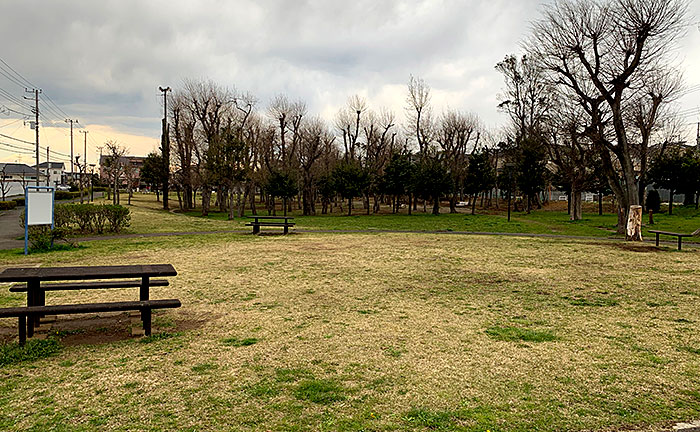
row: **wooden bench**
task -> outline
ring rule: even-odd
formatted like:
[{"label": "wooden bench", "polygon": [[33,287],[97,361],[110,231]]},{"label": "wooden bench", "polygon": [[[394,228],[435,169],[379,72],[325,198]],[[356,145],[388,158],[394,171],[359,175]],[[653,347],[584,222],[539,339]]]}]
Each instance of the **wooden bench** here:
[{"label": "wooden bench", "polygon": [[[10,292],[27,292],[27,306],[20,308],[8,308],[0,309],[0,316],[19,316],[20,324],[26,320],[26,332],[20,329],[20,341],[33,336],[35,327],[42,316],[51,315],[110,311],[140,310],[145,334],[151,334],[151,309],[181,307],[178,299],[150,301],[150,286],[169,286],[168,280],[151,278],[178,275],[171,264],[146,265],[56,267],[36,267],[8,268],[0,273],[0,282],[24,282],[11,287]],[[139,288],[139,301],[127,302],[81,304],[46,306],[46,291],[93,289],[112,289],[115,288]],[[73,282],[81,280],[92,280],[89,282]],[[57,283],[45,283],[43,282],[70,281]],[[140,278],[135,280],[130,278]]]},{"label": "wooden bench", "polygon": [[[125,288],[141,288],[142,280],[134,280],[132,281],[108,281],[59,283],[45,284],[40,287],[44,291],[76,290],[89,289],[102,289]],[[26,284],[16,284],[9,288],[9,292],[27,292],[28,289]],[[168,286],[169,282],[164,279],[158,279],[149,281],[149,286]]]},{"label": "wooden bench", "polygon": [[665,231],[655,230],[649,230],[650,233],[654,233],[656,237],[656,241],[655,243],[658,248],[659,245],[659,236],[662,235],[674,236],[677,237],[677,250],[681,251],[682,243],[682,238],[687,237],[692,237],[700,234],[700,229],[692,233],[678,233]]},{"label": "wooden bench", "polygon": [[19,341],[20,345],[25,345],[27,334],[27,319],[43,315],[79,314],[86,313],[113,312],[135,310],[141,311],[143,318],[143,325],[145,336],[151,335],[151,309],[176,308],[181,306],[181,302],[176,299],[159,300],[134,301],[101,303],[52,305],[48,306],[31,306],[4,308],[0,309],[0,317],[18,317]]},{"label": "wooden bench", "polygon": [[253,226],[253,234],[260,234],[260,226],[279,227],[284,227],[283,233],[288,235],[289,228],[294,226],[296,224],[288,221],[295,218],[286,216],[249,216],[248,218],[255,220],[246,224],[246,226]]}]

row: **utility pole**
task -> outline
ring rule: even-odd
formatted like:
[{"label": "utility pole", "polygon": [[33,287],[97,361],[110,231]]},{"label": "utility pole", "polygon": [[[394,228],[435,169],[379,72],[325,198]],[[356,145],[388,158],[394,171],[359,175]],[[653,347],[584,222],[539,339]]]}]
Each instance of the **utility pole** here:
[{"label": "utility pole", "polygon": [[[40,160],[39,155],[39,94],[41,93],[41,89],[32,89],[34,90],[25,89],[25,92],[30,93],[34,92],[35,109],[34,107],[35,118],[36,148],[35,152],[36,156],[36,186],[39,186],[39,178],[40,174],[39,161]],[[32,99],[25,96],[25,99]]]},{"label": "utility pole", "polygon": [[169,127],[167,121],[167,93],[172,89],[169,87],[164,88],[159,86],[159,90],[163,93],[164,105],[164,116],[162,122],[162,129],[161,150],[163,162],[163,185],[162,189],[163,199],[163,210],[169,210],[168,201],[169,179],[169,173],[170,165],[169,167],[170,154],[169,131]]},{"label": "utility pole", "polygon": [[73,123],[77,123],[78,122],[77,118],[76,120],[70,119],[65,119],[65,123],[70,123],[70,142],[71,146],[70,159],[70,171],[71,181],[73,178],[73,169],[74,171],[73,160],[74,156],[73,151]]},{"label": "utility pole", "polygon": [[49,146],[47,146],[46,151],[46,162],[47,166],[46,173],[46,185],[49,186],[50,186],[50,163],[49,150]]},{"label": "utility pole", "polygon": [[84,160],[83,164],[85,168],[85,171],[83,172],[86,172],[87,164],[87,135],[89,131],[85,130],[83,130],[79,132],[84,134]]}]

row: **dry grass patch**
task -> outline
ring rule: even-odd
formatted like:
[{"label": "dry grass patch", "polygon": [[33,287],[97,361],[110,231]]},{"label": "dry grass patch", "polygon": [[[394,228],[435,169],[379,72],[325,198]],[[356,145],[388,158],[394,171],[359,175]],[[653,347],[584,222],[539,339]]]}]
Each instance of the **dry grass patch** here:
[{"label": "dry grass patch", "polygon": [[[180,297],[184,307],[157,315],[166,337],[153,337],[145,344],[135,340],[65,347],[57,356],[33,362],[31,367],[13,366],[2,369],[7,389],[0,404],[0,427],[9,431],[58,424],[77,430],[88,424],[102,429],[295,430],[576,430],[655,425],[699,416],[700,328],[696,319],[700,296],[696,270],[700,265],[700,253],[668,251],[641,253],[594,243],[498,237],[381,234],[371,235],[303,235],[283,237],[219,236],[125,241],[118,247],[94,244],[90,264],[171,262],[179,272],[168,287],[152,288],[152,298]],[[107,292],[50,293],[48,302],[134,299],[135,291],[114,290]],[[84,264],[83,251],[61,256],[61,264]],[[185,318],[201,325],[184,329],[178,325]],[[50,255],[29,259],[50,263]],[[16,263],[14,257],[0,265]]]}]

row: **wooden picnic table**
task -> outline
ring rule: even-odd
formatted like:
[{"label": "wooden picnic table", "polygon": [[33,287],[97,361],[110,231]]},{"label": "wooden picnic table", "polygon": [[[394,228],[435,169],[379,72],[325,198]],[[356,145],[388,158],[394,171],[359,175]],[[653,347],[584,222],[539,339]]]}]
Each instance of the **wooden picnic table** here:
[{"label": "wooden picnic table", "polygon": [[[288,221],[295,218],[294,217],[288,216],[264,216],[255,215],[247,217],[250,219],[254,219],[254,221],[246,224],[246,226],[253,226],[253,234],[260,234],[260,226],[284,227],[284,234],[288,234],[289,227],[293,227],[295,224]],[[276,222],[280,220],[284,220],[284,222]]]},{"label": "wooden picnic table", "polygon": [[[0,273],[0,282],[24,282],[23,285],[10,287],[10,292],[27,292],[27,308],[0,308],[0,316],[19,316],[21,325],[22,318],[28,316],[26,332],[27,336],[33,336],[35,326],[44,313],[59,314],[98,312],[109,310],[140,310],[145,333],[150,335],[151,327],[151,309],[162,307],[179,307],[180,301],[175,299],[150,301],[150,286],[166,286],[168,281],[158,280],[150,281],[154,277],[176,276],[177,272],[171,264],[154,264],[149,265],[84,266],[64,267],[28,267],[8,268]],[[129,287],[139,287],[139,302],[123,302],[71,305],[45,306],[45,291],[88,289],[128,288]],[[94,282],[44,284],[50,281],[78,281],[80,280],[90,280]],[[100,282],[95,280],[140,278],[140,281],[110,281]],[[22,331],[20,327],[20,342],[23,342]]]}]

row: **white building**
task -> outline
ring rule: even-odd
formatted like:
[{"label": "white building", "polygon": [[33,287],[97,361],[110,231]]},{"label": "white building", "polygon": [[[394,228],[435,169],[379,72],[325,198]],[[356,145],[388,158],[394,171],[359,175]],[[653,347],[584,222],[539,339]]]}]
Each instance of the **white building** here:
[{"label": "white building", "polygon": [[[49,184],[47,185],[56,187],[56,186],[64,183],[64,174],[65,166],[63,162],[44,162],[39,164],[40,171],[44,176],[48,176]],[[44,177],[44,182],[46,182],[46,177]]]}]

